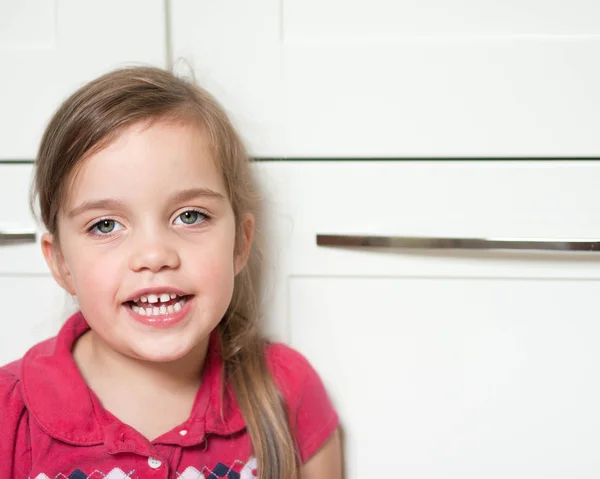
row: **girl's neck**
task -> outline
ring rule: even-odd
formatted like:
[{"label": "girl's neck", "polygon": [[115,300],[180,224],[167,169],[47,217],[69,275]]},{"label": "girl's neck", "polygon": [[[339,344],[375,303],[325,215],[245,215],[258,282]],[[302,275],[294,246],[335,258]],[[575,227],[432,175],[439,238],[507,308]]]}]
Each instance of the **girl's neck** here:
[{"label": "girl's neck", "polygon": [[200,382],[208,347],[208,340],[181,360],[165,363],[144,361],[124,355],[112,349],[96,334],[91,330],[79,339],[73,351],[73,357],[85,381],[101,402],[103,407],[124,423],[129,425],[150,440],[154,439],[186,421],[191,413]]}]

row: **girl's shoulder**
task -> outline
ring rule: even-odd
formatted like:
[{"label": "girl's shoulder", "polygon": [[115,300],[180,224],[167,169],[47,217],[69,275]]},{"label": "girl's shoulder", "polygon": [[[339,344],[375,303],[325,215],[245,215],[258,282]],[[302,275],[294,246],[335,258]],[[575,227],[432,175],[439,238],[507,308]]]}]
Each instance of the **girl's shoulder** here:
[{"label": "girl's shoulder", "polygon": [[306,373],[314,370],[314,369],[306,357],[297,350],[283,343],[273,342],[266,343],[265,349],[267,362],[271,368],[273,368],[281,372],[285,372],[289,374],[300,373]]},{"label": "girl's shoulder", "polygon": [[0,367],[0,409],[3,411],[7,410],[4,407],[10,404],[19,406],[23,408],[25,407],[22,399],[21,384],[19,377],[21,364],[21,360],[16,361]]},{"label": "girl's shoulder", "polygon": [[333,404],[322,379],[316,370],[306,357],[298,351],[282,343],[270,343],[266,348],[266,361],[276,385],[284,399],[291,428],[296,440],[300,454],[303,463],[315,454],[339,426],[339,419]]},{"label": "girl's shoulder", "polygon": [[319,375],[313,366],[304,355],[295,349],[283,343],[268,343],[265,350],[266,356],[266,361],[270,371],[280,391],[286,398],[291,395],[297,396],[300,393],[310,393],[312,389],[326,390]]},{"label": "girl's shoulder", "polygon": [[20,361],[0,367],[0,413],[0,477],[9,479],[15,477],[28,477],[28,464],[27,460],[29,448],[28,416],[22,393],[22,385],[19,379]]},{"label": "girl's shoulder", "polygon": [[6,435],[9,434],[10,425],[14,426],[26,412],[26,406],[23,398],[22,385],[20,378],[20,374],[21,360],[0,367],[0,411],[3,411],[0,415],[0,451]]}]

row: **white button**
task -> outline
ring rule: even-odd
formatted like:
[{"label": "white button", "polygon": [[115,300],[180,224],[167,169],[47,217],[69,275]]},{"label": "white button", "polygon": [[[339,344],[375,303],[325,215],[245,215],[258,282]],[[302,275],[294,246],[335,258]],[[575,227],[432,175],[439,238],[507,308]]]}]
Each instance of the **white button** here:
[{"label": "white button", "polygon": [[181,436],[183,436],[187,435],[188,431],[186,430],[182,430],[179,432]]},{"label": "white button", "polygon": [[148,465],[153,469],[158,469],[162,464],[160,460],[150,457],[148,459]]}]

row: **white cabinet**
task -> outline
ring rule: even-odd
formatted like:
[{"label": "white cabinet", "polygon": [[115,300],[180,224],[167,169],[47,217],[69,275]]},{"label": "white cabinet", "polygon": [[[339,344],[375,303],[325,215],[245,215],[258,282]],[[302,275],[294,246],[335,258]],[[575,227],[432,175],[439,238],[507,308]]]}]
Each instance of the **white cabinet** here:
[{"label": "white cabinet", "polygon": [[596,109],[600,103],[600,66],[593,59],[600,55],[600,3],[594,0],[555,1],[533,0],[368,0],[271,0],[215,2],[171,0],[174,59],[187,58],[195,69],[200,82],[217,95],[233,115],[258,157],[543,157],[579,157],[600,155],[599,121]]},{"label": "white cabinet", "polygon": [[318,233],[496,238],[600,239],[600,204],[596,198],[600,187],[600,162],[378,162],[366,162],[267,162],[257,164],[267,193],[266,208],[272,244],[270,248],[269,317],[272,332],[305,353],[322,375],[339,411],[345,435],[347,479],[376,476],[460,479],[595,478],[599,472],[600,380],[596,371],[600,358],[600,326],[597,303],[600,292],[600,253],[343,248],[319,247],[314,240]]},{"label": "white cabinet", "polygon": [[10,1],[0,2],[0,61],[2,72],[0,79],[0,160],[34,159],[43,130],[52,113],[72,91],[98,75],[115,67],[134,64],[150,64],[166,67],[167,46],[163,0],[94,1],[62,0],[27,0],[22,2]]}]

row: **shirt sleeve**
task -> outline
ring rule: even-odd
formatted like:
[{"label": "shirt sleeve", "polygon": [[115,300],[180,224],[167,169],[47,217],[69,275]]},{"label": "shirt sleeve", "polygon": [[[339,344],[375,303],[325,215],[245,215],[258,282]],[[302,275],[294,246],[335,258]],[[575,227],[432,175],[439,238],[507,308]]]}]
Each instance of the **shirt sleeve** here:
[{"label": "shirt sleeve", "polygon": [[291,429],[295,439],[302,464],[306,463],[326,442],[339,426],[339,419],[321,379],[319,375],[305,357],[293,349],[282,344],[272,344],[269,349],[267,357],[276,384],[284,398],[286,404]]},{"label": "shirt sleeve", "polygon": [[29,477],[30,470],[31,454],[29,439],[27,414],[22,397],[20,383],[14,375],[0,368],[0,479],[21,479]]}]

